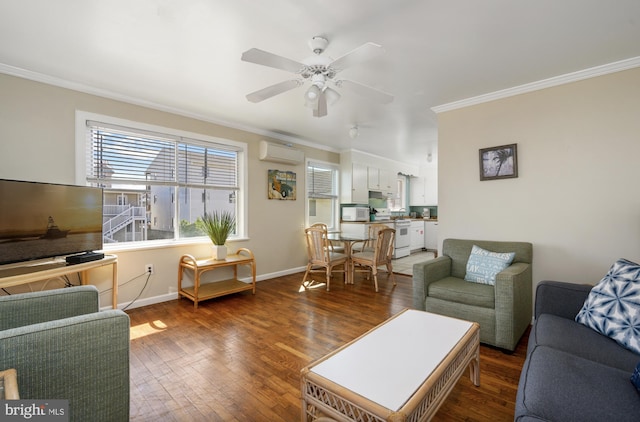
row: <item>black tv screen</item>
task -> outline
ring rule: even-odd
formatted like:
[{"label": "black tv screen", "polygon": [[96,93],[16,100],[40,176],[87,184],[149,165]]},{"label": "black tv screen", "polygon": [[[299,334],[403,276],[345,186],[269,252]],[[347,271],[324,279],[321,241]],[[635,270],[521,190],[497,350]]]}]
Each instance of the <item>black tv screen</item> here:
[{"label": "black tv screen", "polygon": [[9,180],[0,179],[0,264],[10,263],[52,257],[65,256],[102,249],[103,207],[103,193],[102,188]]}]

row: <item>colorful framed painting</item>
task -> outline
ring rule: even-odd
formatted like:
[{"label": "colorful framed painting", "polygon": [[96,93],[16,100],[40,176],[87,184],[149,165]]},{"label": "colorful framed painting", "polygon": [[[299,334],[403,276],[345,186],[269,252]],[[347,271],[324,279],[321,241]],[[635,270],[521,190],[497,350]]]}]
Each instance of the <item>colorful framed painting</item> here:
[{"label": "colorful framed painting", "polygon": [[479,152],[480,181],[492,180],[518,177],[517,154],[517,144],[509,144],[500,146],[480,149]]},{"label": "colorful framed painting", "polygon": [[291,200],[296,200],[296,173],[291,171],[268,170],[268,199]]}]

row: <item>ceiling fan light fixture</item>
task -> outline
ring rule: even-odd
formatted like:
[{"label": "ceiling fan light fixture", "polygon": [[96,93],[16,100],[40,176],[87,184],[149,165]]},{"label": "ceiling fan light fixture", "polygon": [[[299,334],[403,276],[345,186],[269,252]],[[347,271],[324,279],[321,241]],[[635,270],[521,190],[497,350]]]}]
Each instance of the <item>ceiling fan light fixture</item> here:
[{"label": "ceiling fan light fixture", "polygon": [[327,101],[328,105],[334,105],[341,97],[341,96],[337,91],[327,87],[324,91]]},{"label": "ceiling fan light fixture", "polygon": [[306,92],[305,94],[305,98],[307,101],[316,102],[320,94],[320,89],[314,84],[312,84]]}]

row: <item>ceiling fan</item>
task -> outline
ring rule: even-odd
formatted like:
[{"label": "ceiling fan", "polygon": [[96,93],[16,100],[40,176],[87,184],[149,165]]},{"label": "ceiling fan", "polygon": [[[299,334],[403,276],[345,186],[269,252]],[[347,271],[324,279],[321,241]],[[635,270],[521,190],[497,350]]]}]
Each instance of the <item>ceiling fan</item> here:
[{"label": "ceiling fan", "polygon": [[373,58],[385,51],[379,44],[368,42],[335,60],[322,54],[330,42],[325,38],[317,36],[309,40],[309,45],[315,55],[299,62],[255,48],[250,49],[242,54],[241,60],[291,72],[302,78],[284,81],[251,93],[246,96],[249,101],[257,103],[300,86],[304,84],[305,80],[310,80],[310,86],[305,93],[305,105],[313,109],[313,116],[322,117],[327,115],[327,104],[334,104],[341,96],[337,91],[329,86],[331,84],[336,87],[346,89],[360,95],[384,104],[390,103],[394,97],[386,92],[352,81],[334,79],[338,73],[348,67]]}]

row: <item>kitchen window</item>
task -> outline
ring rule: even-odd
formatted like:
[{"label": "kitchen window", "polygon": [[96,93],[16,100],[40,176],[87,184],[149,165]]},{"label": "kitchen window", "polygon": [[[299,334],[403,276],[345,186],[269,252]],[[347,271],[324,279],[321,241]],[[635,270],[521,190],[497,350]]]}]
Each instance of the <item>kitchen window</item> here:
[{"label": "kitchen window", "polygon": [[396,195],[388,199],[387,204],[388,207],[391,212],[397,212],[407,209],[406,196],[406,185],[407,177],[403,175],[398,175],[396,182],[397,184]]},{"label": "kitchen window", "polygon": [[306,183],[307,188],[306,192],[307,196],[307,226],[317,223],[323,223],[327,224],[329,230],[338,230],[339,226],[338,179],[338,170],[337,166],[332,164],[309,161],[307,162]]},{"label": "kitchen window", "polygon": [[117,245],[145,242],[159,243],[204,236],[196,224],[204,213],[228,211],[234,214],[237,220],[236,231],[231,238],[242,236],[245,227],[243,207],[245,191],[242,181],[246,179],[243,171],[247,145],[238,142],[123,121],[114,122],[109,117],[99,116],[96,120],[81,116],[78,126],[84,125],[84,135],[76,148],[84,150],[83,183],[104,188],[103,227],[103,243]]}]

